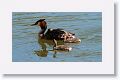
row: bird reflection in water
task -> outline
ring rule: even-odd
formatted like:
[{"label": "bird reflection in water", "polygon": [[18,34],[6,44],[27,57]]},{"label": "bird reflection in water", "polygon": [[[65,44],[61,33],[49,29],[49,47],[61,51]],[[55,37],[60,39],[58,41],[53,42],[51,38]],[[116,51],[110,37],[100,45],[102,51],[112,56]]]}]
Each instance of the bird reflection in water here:
[{"label": "bird reflection in water", "polygon": [[48,51],[46,50],[42,50],[38,51],[34,51],[35,53],[36,54],[41,57],[47,57]]},{"label": "bird reflection in water", "polygon": [[48,53],[48,50],[46,50],[47,47],[43,39],[40,39],[38,36],[38,42],[41,47],[42,50],[37,51],[33,51],[36,52],[34,53],[41,57],[47,57]]},{"label": "bird reflection in water", "polygon": [[[35,54],[40,57],[47,57],[49,51],[51,51],[53,54],[53,58],[56,58],[57,50],[52,50],[54,49],[48,50],[47,49],[47,45],[51,46],[55,45],[54,44],[52,40],[41,39],[39,36],[38,38],[38,42],[41,48],[42,49],[38,51],[34,51]],[[61,44],[63,43],[62,41]]]},{"label": "bird reflection in water", "polygon": [[[48,52],[52,52],[53,54],[53,58],[56,58],[57,52],[65,53],[66,52],[70,52],[68,51],[54,50],[53,48],[54,44],[53,40],[40,39],[42,38],[38,37],[38,38],[38,42],[41,48],[42,49],[38,51],[34,51],[37,56],[42,57],[47,57],[48,53]],[[66,45],[63,41],[58,41],[58,45]],[[52,47],[52,49],[51,50],[47,50],[47,47],[48,45]],[[71,46],[72,45],[73,47],[73,43],[67,43],[67,47],[68,46]],[[76,44],[75,42],[74,44]],[[70,44],[71,44],[71,45],[70,45]]]}]

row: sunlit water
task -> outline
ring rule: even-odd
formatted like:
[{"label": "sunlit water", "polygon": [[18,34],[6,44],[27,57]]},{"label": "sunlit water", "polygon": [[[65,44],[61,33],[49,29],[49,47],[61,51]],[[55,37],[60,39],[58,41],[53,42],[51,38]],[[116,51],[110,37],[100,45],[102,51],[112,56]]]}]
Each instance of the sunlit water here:
[{"label": "sunlit water", "polygon": [[[54,13],[56,12],[43,13],[33,12],[35,13],[28,12],[30,13],[17,12],[13,12],[12,17],[12,39],[13,37],[12,44],[12,61],[15,62],[101,62],[102,60],[102,13],[100,12],[70,12]],[[72,47],[72,51],[67,52],[63,51],[53,51],[53,42],[51,41],[47,41],[39,39],[38,34],[38,33],[40,30],[40,28],[36,26],[29,26],[41,18],[45,18],[48,24],[48,28],[62,28],[68,31],[75,33],[76,36],[81,39],[81,43],[66,43],[65,45],[71,46]],[[64,43],[60,41],[57,43],[62,44]]]}]

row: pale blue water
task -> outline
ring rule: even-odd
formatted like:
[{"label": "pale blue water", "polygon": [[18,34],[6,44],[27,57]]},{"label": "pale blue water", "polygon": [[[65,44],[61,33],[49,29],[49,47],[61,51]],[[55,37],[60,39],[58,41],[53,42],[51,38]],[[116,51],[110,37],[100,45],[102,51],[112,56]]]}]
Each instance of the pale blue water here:
[{"label": "pale blue water", "polygon": [[[39,12],[13,12],[12,15],[12,40],[13,38],[12,45],[12,61],[15,62],[101,62],[102,60],[102,13],[100,12],[46,12],[41,13]],[[76,36],[81,39],[81,41],[83,42],[74,44],[76,43],[64,44],[70,46],[73,48],[72,51],[68,52],[56,52],[52,51],[53,45],[52,41],[46,41],[48,42],[42,41],[38,38],[38,33],[40,29],[39,27],[35,26],[29,26],[41,18],[45,18],[48,24],[48,28],[62,28],[68,31],[75,33]]]}]

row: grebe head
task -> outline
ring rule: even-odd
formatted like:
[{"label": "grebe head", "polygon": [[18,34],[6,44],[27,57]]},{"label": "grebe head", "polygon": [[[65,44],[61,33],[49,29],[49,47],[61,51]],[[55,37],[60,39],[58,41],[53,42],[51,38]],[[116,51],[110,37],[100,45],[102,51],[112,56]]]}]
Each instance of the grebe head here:
[{"label": "grebe head", "polygon": [[37,25],[40,26],[41,30],[39,33],[39,36],[42,37],[44,37],[41,35],[43,35],[47,28],[47,24],[45,20],[46,19],[41,19],[37,21],[33,24],[31,26]]}]

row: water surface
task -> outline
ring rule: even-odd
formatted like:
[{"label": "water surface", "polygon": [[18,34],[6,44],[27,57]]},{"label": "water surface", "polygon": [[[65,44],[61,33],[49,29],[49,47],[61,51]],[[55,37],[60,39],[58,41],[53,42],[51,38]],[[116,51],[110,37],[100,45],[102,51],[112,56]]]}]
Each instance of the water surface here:
[{"label": "water surface", "polygon": [[[13,37],[12,46],[12,61],[15,62],[101,62],[102,60],[102,13],[100,12],[13,12],[12,15],[12,39]],[[62,28],[68,31],[75,33],[76,36],[81,39],[81,43],[66,43],[65,45],[71,46],[73,48],[72,51],[68,52],[60,51],[53,51],[53,42],[48,40],[48,41],[43,40],[39,39],[38,34],[38,33],[40,30],[40,28],[36,26],[29,26],[41,18],[45,18],[47,22],[48,26],[48,28]],[[63,42],[59,41],[59,44],[64,44]]]}]

